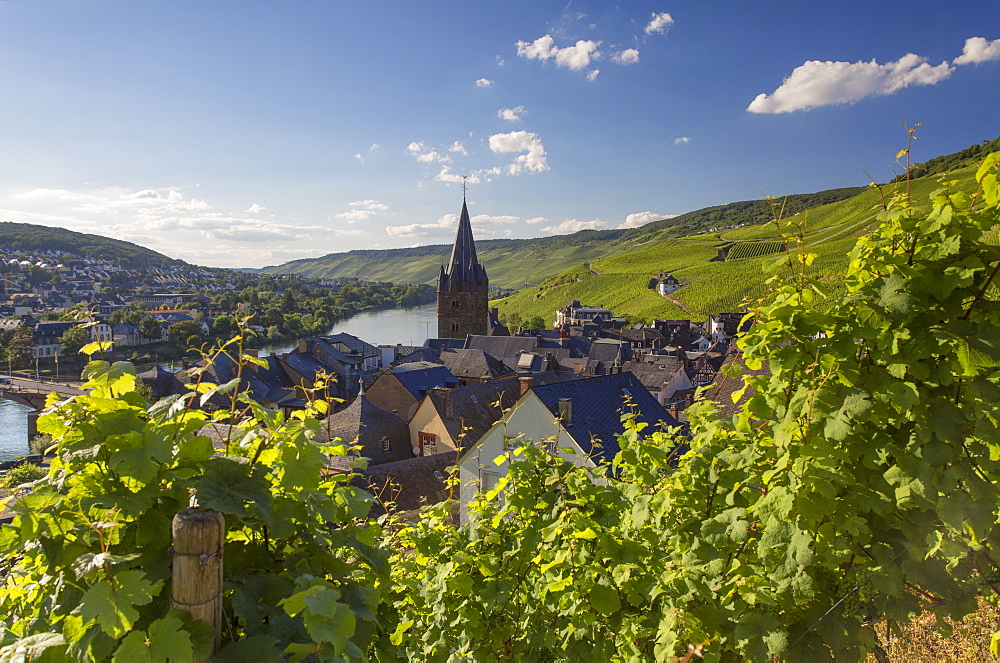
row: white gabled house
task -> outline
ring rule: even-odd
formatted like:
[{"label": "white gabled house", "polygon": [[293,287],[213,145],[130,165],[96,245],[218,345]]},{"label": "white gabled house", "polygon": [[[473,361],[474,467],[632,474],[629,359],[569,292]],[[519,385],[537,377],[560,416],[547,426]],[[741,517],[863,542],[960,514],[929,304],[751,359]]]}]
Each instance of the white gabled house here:
[{"label": "white gabled house", "polygon": [[679,425],[676,421],[632,373],[626,372],[534,387],[522,394],[513,407],[476,442],[464,451],[458,461],[460,481],[460,516],[463,523],[468,522],[468,505],[478,492],[492,490],[506,474],[509,460],[515,446],[526,441],[547,445],[549,451],[584,467],[594,467],[600,463],[610,463],[619,451],[618,435],[625,430],[621,420],[623,412],[634,412],[637,419],[650,425],[646,433]]}]

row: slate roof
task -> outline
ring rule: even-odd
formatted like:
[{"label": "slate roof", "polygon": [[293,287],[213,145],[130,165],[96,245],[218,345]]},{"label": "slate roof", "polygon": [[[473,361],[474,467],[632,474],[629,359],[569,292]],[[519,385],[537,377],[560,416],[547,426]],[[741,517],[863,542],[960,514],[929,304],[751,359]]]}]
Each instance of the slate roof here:
[{"label": "slate roof", "polygon": [[446,348],[460,349],[465,347],[466,339],[436,338],[434,339],[426,339],[424,345],[426,347],[432,348],[440,352],[441,351]]},{"label": "slate roof", "polygon": [[488,289],[488,277],[486,271],[478,260],[466,202],[464,198],[456,238],[448,265],[442,266],[439,278],[438,291],[457,292],[467,292],[484,291]]},{"label": "slate roof", "polygon": [[562,424],[586,454],[609,463],[620,450],[617,437],[624,429],[621,420],[622,412],[635,412],[637,420],[650,424],[653,428],[646,428],[647,433],[659,428],[678,425],[677,421],[656,400],[634,375],[628,372],[572,381],[532,388],[532,392],[537,396],[554,417],[559,416],[559,399],[572,399],[572,421]]},{"label": "slate roof", "polygon": [[[352,484],[369,492],[383,500],[393,500],[395,509],[398,513],[415,511],[426,505],[432,505],[448,499],[449,491],[446,481],[449,475],[449,468],[456,463],[456,451],[444,453],[376,465],[360,471],[352,480]],[[386,512],[377,499],[370,516],[377,517]]]},{"label": "slate roof", "polygon": [[140,379],[144,384],[150,388],[154,398],[159,399],[170,395],[187,393],[187,389],[182,382],[178,379],[176,375],[157,364],[152,368],[144,372],[138,374],[136,377]]},{"label": "slate roof", "polygon": [[431,347],[421,347],[414,350],[406,355],[402,356],[393,363],[394,366],[406,363],[418,362],[441,363],[439,351]]},{"label": "slate roof", "polygon": [[517,355],[522,352],[551,352],[559,359],[566,357],[585,357],[591,344],[581,336],[573,336],[568,340],[570,348],[564,348],[560,340],[541,336],[492,336],[470,335],[463,346],[468,349],[478,349],[503,360],[508,365],[515,363]]},{"label": "slate roof", "polygon": [[282,358],[289,366],[309,380],[314,381],[318,373],[329,371],[323,363],[315,357],[306,353],[294,352],[283,356]]},{"label": "slate roof", "polygon": [[[741,398],[737,403],[733,403],[731,395],[745,386],[743,377],[732,378],[720,371],[716,374],[715,380],[703,391],[703,398],[716,403],[720,417],[724,419],[729,419],[740,410],[756,391],[748,387]],[[724,365],[736,364],[741,368],[743,376],[771,376],[769,364],[765,362],[760,369],[754,370],[748,369],[743,361],[742,356],[734,353],[727,358]]]},{"label": "slate roof", "polygon": [[379,349],[375,346],[355,336],[345,332],[319,337],[330,344],[342,343],[351,350],[351,354],[358,354],[364,356],[370,356],[379,354]]},{"label": "slate roof", "polygon": [[427,362],[412,362],[392,367],[390,371],[415,399],[421,399],[429,389],[439,386],[458,385],[458,380],[444,365]]},{"label": "slate roof", "polygon": [[478,440],[494,424],[501,418],[504,410],[513,406],[520,396],[520,382],[516,379],[505,379],[451,389],[439,388],[429,390],[427,394],[453,440],[468,446]]},{"label": "slate roof", "polygon": [[[371,459],[371,465],[413,458],[409,429],[405,421],[395,414],[378,407],[362,394],[349,407],[332,415],[322,422],[323,433],[322,442],[339,437],[346,443],[356,443],[361,445],[360,455]],[[387,452],[383,450],[383,438],[389,438],[390,450]]]},{"label": "slate roof", "polygon": [[494,379],[513,375],[514,371],[506,366],[503,362],[479,349],[460,349],[441,352],[439,356],[440,361],[458,378]]},{"label": "slate roof", "polygon": [[668,357],[669,361],[652,362],[642,361],[631,361],[623,363],[621,370],[630,372],[637,377],[647,389],[659,391],[677,372],[683,370],[683,363],[675,357]]}]

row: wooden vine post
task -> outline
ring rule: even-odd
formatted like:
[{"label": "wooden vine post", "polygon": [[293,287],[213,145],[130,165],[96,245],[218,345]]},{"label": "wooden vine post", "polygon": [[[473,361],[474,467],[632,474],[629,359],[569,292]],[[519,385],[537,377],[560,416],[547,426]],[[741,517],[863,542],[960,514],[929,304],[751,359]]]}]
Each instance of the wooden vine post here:
[{"label": "wooden vine post", "polygon": [[212,651],[208,657],[194,660],[207,662],[220,648],[222,620],[223,545],[225,537],[225,524],[223,515],[215,511],[196,508],[185,508],[177,513],[172,522],[173,545],[171,549],[172,561],[172,592],[171,607],[188,613],[192,616],[209,624],[214,630],[214,643]]}]

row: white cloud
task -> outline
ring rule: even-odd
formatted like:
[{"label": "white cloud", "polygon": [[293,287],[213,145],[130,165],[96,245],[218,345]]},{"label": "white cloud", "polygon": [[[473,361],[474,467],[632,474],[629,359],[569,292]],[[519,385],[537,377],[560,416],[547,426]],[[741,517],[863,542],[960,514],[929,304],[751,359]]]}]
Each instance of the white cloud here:
[{"label": "white cloud", "polygon": [[593,70],[587,74],[587,80],[590,82],[594,81],[600,73],[600,69],[597,69]]},{"label": "white cloud", "polygon": [[[339,231],[316,225],[298,225],[284,220],[251,218],[247,216],[262,211],[264,207],[255,203],[243,212],[230,213],[215,211],[205,200],[186,197],[181,186],[132,190],[113,186],[77,190],[38,188],[11,195],[7,200],[0,200],[0,215],[6,219],[54,226],[142,243],[170,256],[193,260],[202,255],[206,239],[213,240],[221,262],[231,265],[254,265],[262,252],[275,250],[287,242],[311,240],[330,234],[360,235],[361,231]],[[265,249],[245,249],[247,243],[272,243]]]},{"label": "white cloud", "polygon": [[577,232],[583,230],[605,228],[607,224],[598,218],[591,221],[579,221],[575,219],[568,219],[559,224],[541,228],[542,231],[557,234],[563,234]]},{"label": "white cloud", "polygon": [[530,219],[526,219],[525,222],[527,224],[536,224],[546,222],[549,220],[545,217],[535,217]]},{"label": "white cloud", "polygon": [[[458,215],[449,213],[440,217],[436,223],[420,224],[412,224],[397,226],[387,226],[386,231],[389,235],[401,237],[422,237],[446,234],[443,231],[457,229],[459,219]],[[518,221],[520,217],[512,216],[498,216],[482,214],[469,217],[472,225],[481,228],[487,228],[491,226],[511,224]],[[493,230],[488,230],[476,233],[481,236],[491,236],[498,233]],[[499,232],[505,235],[511,234],[506,229]]]},{"label": "white cloud", "polygon": [[670,14],[666,12],[652,12],[651,19],[645,28],[646,35],[659,34],[665,34],[675,21]]},{"label": "white cloud", "polygon": [[501,55],[497,55],[495,58],[496,64],[501,67],[505,66],[506,63],[504,59]]},{"label": "white cloud", "polygon": [[519,106],[512,108],[505,108],[498,111],[498,118],[509,121],[519,121],[523,118],[521,116],[526,113],[524,106]]},{"label": "white cloud", "polygon": [[452,160],[451,158],[427,147],[423,142],[412,142],[407,146],[406,151],[418,161],[424,163],[446,163]]},{"label": "white cloud", "polygon": [[456,140],[452,145],[448,148],[449,152],[460,154],[464,156],[468,155],[468,151],[461,142]]},{"label": "white cloud", "polygon": [[952,63],[956,65],[962,65],[983,62],[1000,59],[1000,39],[989,41],[982,37],[973,37],[967,39],[964,45],[962,55],[956,58]]},{"label": "white cloud", "polygon": [[459,174],[453,173],[447,165],[442,165],[441,171],[435,176],[435,180],[443,182],[461,184],[463,181],[468,184],[477,184],[482,182],[478,171],[474,171],[464,174]]},{"label": "white cloud", "polygon": [[691,142],[692,138],[687,136],[682,136],[674,139],[674,145],[685,144]]},{"label": "white cloud", "polygon": [[369,152],[374,152],[379,150],[381,146],[377,143],[373,143],[370,148]]},{"label": "white cloud", "polygon": [[526,171],[534,173],[544,172],[550,169],[547,163],[546,153],[542,143],[536,134],[525,131],[515,131],[515,132],[495,134],[489,137],[489,147],[494,153],[499,154],[518,152],[525,152],[505,167],[507,174],[518,175]]},{"label": "white cloud", "polygon": [[880,65],[877,61],[855,63],[824,61],[808,61],[796,68],[771,95],[762,93],[755,98],[746,110],[756,113],[784,113],[810,109],[824,105],[855,102],[870,96],[878,96],[891,94],[911,85],[927,85],[934,84],[949,77],[954,69],[946,62],[933,66],[928,64],[926,58],[912,54],[908,54],[896,61]]},{"label": "white cloud", "polygon": [[341,219],[346,220],[349,225],[360,221],[364,221],[390,209],[388,205],[375,200],[368,199],[349,203],[351,209],[347,211],[331,215],[330,219]]},{"label": "white cloud", "polygon": [[363,155],[359,153],[357,153],[353,155],[355,159],[362,163],[365,163],[365,159]]},{"label": "white cloud", "polygon": [[494,86],[494,81],[486,78],[481,78],[475,81],[475,86],[482,88],[490,88]]},{"label": "white cloud", "polygon": [[623,229],[636,228],[651,222],[663,219],[673,218],[678,215],[654,213],[650,211],[628,214],[625,221],[615,227],[618,229]]},{"label": "white cloud", "polygon": [[578,71],[590,65],[591,61],[600,58],[601,53],[597,50],[601,42],[590,40],[578,40],[575,45],[563,47],[555,46],[553,37],[548,34],[537,39],[533,42],[517,41],[517,55],[529,59],[537,59],[543,61],[554,59],[557,65]]},{"label": "white cloud", "polygon": [[614,63],[622,65],[627,65],[635,63],[639,61],[639,50],[632,48],[628,48],[612,55],[611,59]]}]

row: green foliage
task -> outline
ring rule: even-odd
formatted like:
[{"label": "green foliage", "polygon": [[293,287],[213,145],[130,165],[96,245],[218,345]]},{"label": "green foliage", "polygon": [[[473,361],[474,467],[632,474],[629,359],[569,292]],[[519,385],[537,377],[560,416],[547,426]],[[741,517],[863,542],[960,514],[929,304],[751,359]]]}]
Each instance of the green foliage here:
[{"label": "green foliage", "polygon": [[53,445],[53,440],[51,435],[45,434],[38,434],[29,440],[29,453],[38,455],[43,454]]},{"label": "green foliage", "polygon": [[16,367],[27,362],[33,354],[34,344],[33,329],[26,325],[20,325],[12,329],[4,330],[0,336],[0,347],[2,347],[2,354],[0,360],[7,362]]},{"label": "green foliage", "polygon": [[[392,639],[414,660],[665,660],[698,647],[706,660],[858,660],[883,648],[875,623],[903,623],[926,609],[943,619],[971,613],[987,579],[998,575],[1000,442],[1000,309],[996,298],[1000,250],[982,239],[1000,220],[997,156],[977,173],[984,190],[978,201],[949,185],[933,193],[926,209],[903,197],[879,215],[880,226],[852,250],[844,291],[817,309],[822,286],[803,269],[815,258],[803,246],[776,260],[771,294],[756,313],[754,328],[739,341],[748,368],[769,364],[771,373],[745,380],[754,391],[744,410],[723,421],[709,402],[691,407],[691,449],[674,470],[669,461],[675,441],[659,433],[643,437],[639,425],[628,426],[613,467],[588,470],[547,454],[545,445],[525,444],[503,460],[508,474],[499,487],[469,504],[469,524],[453,527],[446,506],[399,534],[393,599],[400,621]],[[606,472],[615,479],[594,482]]]},{"label": "green foliage", "polygon": [[167,328],[167,335],[169,342],[179,348],[200,347],[203,333],[201,325],[192,319],[171,324]]},{"label": "green foliage", "polygon": [[0,598],[0,660],[24,651],[53,660],[167,661],[206,655],[205,627],[169,609],[171,518],[193,497],[200,507],[222,511],[227,524],[225,609],[229,619],[221,660],[241,659],[250,644],[255,658],[272,661],[308,653],[322,660],[359,659],[374,645],[380,594],[376,584],[387,579],[386,554],[376,547],[380,529],[365,519],[372,498],[348,484],[348,475],[324,476],[327,454],[343,454],[344,447],[313,444],[325,403],[289,418],[247,402],[249,416],[237,427],[219,423],[221,450],[197,432],[213,419],[184,405],[198,394],[223,390],[204,383],[187,395],[165,399],[150,407],[136,392],[131,365],[91,362],[84,371],[89,393],[75,398],[39,419],[39,428],[56,439],[58,447],[49,475],[14,505],[15,523],[0,530],[0,554],[9,561]]},{"label": "green foliage", "polygon": [[15,488],[21,484],[33,482],[46,476],[46,471],[36,465],[29,463],[24,463],[8,471],[5,477],[3,477],[4,485],[9,488]]},{"label": "green foliage", "polygon": [[[313,445],[327,407],[319,402],[292,419],[237,398],[231,410],[217,415],[219,450],[198,432],[210,417],[185,406],[191,399],[238,391],[239,383],[200,386],[150,407],[136,392],[130,365],[90,362],[84,374],[92,391],[55,407],[38,425],[59,443],[49,475],[14,505],[16,521],[0,530],[0,550],[8,565],[0,600],[0,658],[146,660],[205,655],[206,638],[197,625],[169,609],[169,522],[191,500],[226,514],[227,530],[224,604],[232,632],[218,659],[643,661],[668,660],[697,651],[707,661],[860,660],[870,653],[884,654],[883,623],[900,624],[927,610],[945,622],[975,611],[979,594],[995,600],[1000,555],[1000,303],[997,296],[1000,250],[991,242],[1000,220],[1000,153],[977,170],[978,196],[945,182],[922,208],[906,196],[891,200],[850,254],[842,288],[829,293],[807,268],[817,260],[804,239],[771,262],[770,293],[754,313],[754,327],[739,341],[746,367],[771,369],[746,380],[745,409],[723,420],[709,401],[690,408],[690,449],[678,461],[677,440],[626,417],[613,465],[587,468],[551,452],[547,441],[517,443],[497,464],[507,469],[498,486],[468,503],[469,523],[455,527],[448,502],[429,509],[418,523],[382,528],[366,519],[371,498],[349,484],[349,475],[326,475],[326,455],[346,449]],[[248,417],[233,427],[222,424],[245,407]]]},{"label": "green foliage", "polygon": [[80,349],[91,342],[91,335],[88,328],[82,325],[76,325],[66,330],[59,339],[61,353],[65,356],[72,357],[79,353]]},{"label": "green foliage", "polygon": [[[650,243],[707,231],[714,227],[766,223],[771,217],[770,205],[764,201],[755,200],[710,207],[626,230],[586,230],[567,235],[527,239],[492,239],[476,241],[478,256],[487,268],[492,285],[519,289],[557,275],[585,262],[618,254]],[[450,244],[400,249],[362,250],[330,254],[321,258],[296,260],[280,266],[265,268],[266,273],[299,273],[312,277],[328,278],[345,276],[413,283],[435,283],[441,264],[446,263],[451,249]],[[857,194],[864,189],[855,187],[788,196],[786,206],[788,214],[841,200]]]}]

